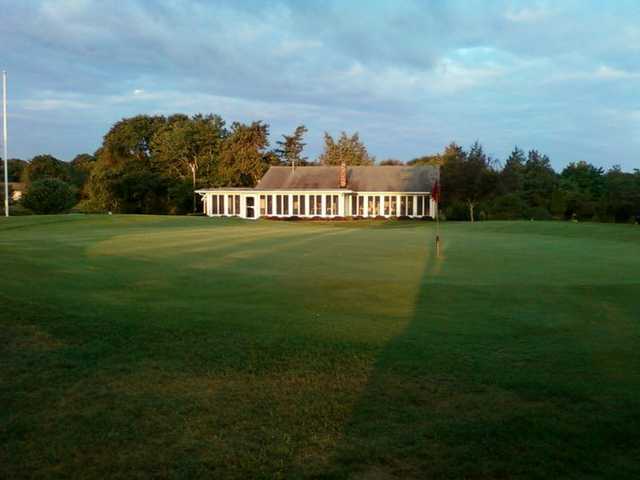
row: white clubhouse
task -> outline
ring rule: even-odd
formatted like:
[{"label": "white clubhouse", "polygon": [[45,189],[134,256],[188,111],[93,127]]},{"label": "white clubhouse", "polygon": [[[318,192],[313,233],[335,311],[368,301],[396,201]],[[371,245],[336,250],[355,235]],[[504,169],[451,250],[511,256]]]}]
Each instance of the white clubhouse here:
[{"label": "white clubhouse", "polygon": [[201,195],[206,215],[213,217],[232,216],[250,219],[265,217],[335,218],[340,217],[354,217],[359,218],[382,217],[434,218],[437,210],[437,203],[430,196],[435,183],[439,181],[439,168],[434,166],[343,166],[304,166],[294,167],[272,166],[254,188],[218,188],[195,190]]}]

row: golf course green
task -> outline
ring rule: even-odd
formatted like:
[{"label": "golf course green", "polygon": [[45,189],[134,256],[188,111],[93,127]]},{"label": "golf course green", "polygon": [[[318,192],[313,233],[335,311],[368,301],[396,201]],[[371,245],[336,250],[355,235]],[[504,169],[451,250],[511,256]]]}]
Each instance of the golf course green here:
[{"label": "golf course green", "polygon": [[519,222],[442,223],[443,255],[437,259],[434,250],[435,223],[415,221],[288,222],[135,215],[60,215],[0,219],[0,478],[350,478],[373,479],[412,478],[640,478],[640,227],[631,225]]}]

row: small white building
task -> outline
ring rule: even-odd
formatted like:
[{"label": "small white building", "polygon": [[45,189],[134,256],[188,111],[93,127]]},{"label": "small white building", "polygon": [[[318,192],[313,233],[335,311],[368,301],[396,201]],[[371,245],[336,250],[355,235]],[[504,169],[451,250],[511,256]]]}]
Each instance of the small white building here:
[{"label": "small white building", "polygon": [[437,203],[430,197],[433,186],[439,179],[439,169],[435,166],[346,166],[306,166],[294,167],[272,166],[255,188],[221,188],[195,190],[201,196],[207,216],[234,216],[250,219],[262,217],[282,217],[321,218],[354,217],[360,218],[383,217],[434,218],[437,210]]}]

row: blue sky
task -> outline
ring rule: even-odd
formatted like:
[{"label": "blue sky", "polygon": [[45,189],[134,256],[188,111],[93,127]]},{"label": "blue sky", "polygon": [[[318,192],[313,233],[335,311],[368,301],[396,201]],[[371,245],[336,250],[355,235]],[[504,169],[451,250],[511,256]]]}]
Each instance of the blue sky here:
[{"label": "blue sky", "polygon": [[563,1],[559,2],[467,1],[364,1],[360,2],[246,1],[27,1],[0,0],[0,67],[10,71],[10,156],[27,158],[46,151],[68,161],[77,153],[94,151],[113,122],[139,113],[210,112],[221,114],[228,122],[262,120],[271,124],[272,142],[302,122],[309,128],[307,155],[315,159],[321,148],[323,132],[359,131],[370,152],[379,159],[392,158],[403,160],[439,151],[451,140],[467,146],[478,138],[492,155],[503,160],[516,143],[524,149],[536,148],[548,154],[558,169],[571,161],[586,160],[605,167],[620,163],[624,169],[640,168],[640,1]]}]

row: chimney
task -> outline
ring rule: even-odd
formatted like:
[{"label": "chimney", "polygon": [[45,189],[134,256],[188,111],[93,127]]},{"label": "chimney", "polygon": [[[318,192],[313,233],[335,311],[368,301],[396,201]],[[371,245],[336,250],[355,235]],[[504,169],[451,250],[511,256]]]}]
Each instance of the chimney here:
[{"label": "chimney", "polygon": [[347,184],[347,175],[346,164],[343,160],[340,166],[340,170],[339,183],[340,188],[346,188]]}]

